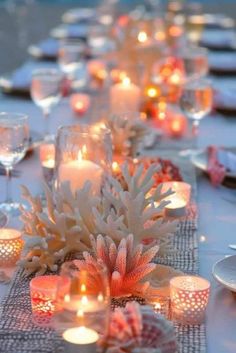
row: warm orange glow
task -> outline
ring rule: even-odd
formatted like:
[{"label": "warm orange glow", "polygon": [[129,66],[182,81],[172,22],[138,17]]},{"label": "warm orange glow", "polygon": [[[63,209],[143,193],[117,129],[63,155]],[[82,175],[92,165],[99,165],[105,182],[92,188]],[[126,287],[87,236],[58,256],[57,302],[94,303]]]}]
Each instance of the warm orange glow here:
[{"label": "warm orange glow", "polygon": [[158,109],[162,111],[165,111],[167,107],[167,103],[164,101],[160,101],[158,104]]},{"label": "warm orange glow", "polygon": [[181,123],[179,120],[174,120],[172,123],[172,131],[175,132],[180,132],[181,130],[181,126],[182,128]]},{"label": "warm orange glow", "polygon": [[128,87],[129,86],[131,82],[129,77],[125,77],[122,82],[124,86]]},{"label": "warm orange glow", "polygon": [[81,292],[84,293],[86,292],[86,285],[85,284],[81,284]]},{"label": "warm orange glow", "polygon": [[104,69],[99,70],[96,74],[96,78],[103,81],[104,80],[107,78],[107,71]]},{"label": "warm orange glow", "polygon": [[181,77],[182,79],[181,71],[177,69],[175,70],[174,71],[170,77],[169,80],[170,83],[173,84],[177,85],[181,83]]},{"label": "warm orange glow", "polygon": [[159,310],[157,311],[161,310],[161,304],[157,302],[156,304],[155,302],[154,309],[155,310]]},{"label": "warm orange glow", "polygon": [[118,173],[120,170],[119,164],[115,161],[112,163],[112,170],[114,173]]},{"label": "warm orange glow", "polygon": [[162,121],[166,119],[166,114],[164,111],[162,113],[161,111],[158,115],[159,120],[163,120]]},{"label": "warm orange glow", "polygon": [[176,25],[172,25],[169,29],[169,35],[173,37],[178,37],[182,35],[183,31],[182,27]]},{"label": "warm orange glow", "polygon": [[86,295],[84,295],[83,297],[82,295],[81,301],[82,305],[87,305],[88,303],[88,299]]},{"label": "warm orange glow", "polygon": [[146,32],[145,31],[141,31],[140,33],[139,31],[138,37],[138,41],[141,43],[145,43],[147,41],[148,37]]},{"label": "warm orange glow", "polygon": [[84,314],[84,313],[82,309],[78,309],[78,310],[76,314],[77,317],[79,318],[83,318]]},{"label": "warm orange glow", "polygon": [[150,98],[154,98],[158,96],[158,92],[156,88],[155,87],[151,87],[147,89],[147,94]]},{"label": "warm orange glow", "polygon": [[147,119],[147,114],[145,112],[141,112],[140,115],[141,120],[146,121]]},{"label": "warm orange glow", "polygon": [[80,162],[85,159],[87,153],[87,149],[86,145],[83,145],[82,148],[82,150],[79,150],[78,153],[78,161]]},{"label": "warm orange glow", "polygon": [[75,106],[76,110],[80,111],[83,110],[84,107],[84,103],[81,101],[77,101],[79,102],[76,102]]},{"label": "warm orange glow", "polygon": [[164,31],[157,31],[154,36],[154,38],[158,41],[164,41],[166,39],[166,35]]}]

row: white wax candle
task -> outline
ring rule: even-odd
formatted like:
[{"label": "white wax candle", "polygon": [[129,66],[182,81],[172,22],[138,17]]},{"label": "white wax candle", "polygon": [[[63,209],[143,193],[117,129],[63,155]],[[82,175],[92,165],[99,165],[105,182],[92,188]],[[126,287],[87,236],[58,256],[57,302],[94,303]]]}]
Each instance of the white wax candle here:
[{"label": "white wax candle", "polygon": [[42,161],[42,165],[44,168],[53,169],[55,165],[55,160],[53,159],[47,159],[49,160]]},{"label": "white wax candle", "polygon": [[167,216],[172,217],[180,217],[185,215],[186,213],[186,208],[187,204],[185,200],[175,195],[171,196],[167,199],[170,201],[171,201],[165,208],[165,212]]},{"label": "white wax candle", "polygon": [[118,83],[112,86],[110,90],[110,104],[111,112],[117,114],[129,112],[138,112],[139,110],[141,98],[141,91],[139,87],[134,84],[130,82],[129,78],[126,77],[121,83]]},{"label": "white wax candle", "polygon": [[59,168],[59,181],[60,183],[64,181],[70,181],[71,189],[73,193],[78,189],[82,188],[87,180],[92,183],[92,189],[94,193],[98,194],[100,191],[102,180],[102,174],[103,172],[101,167],[95,163],[89,160],[73,160],[66,163],[62,163]]},{"label": "white wax candle", "polygon": [[99,337],[98,333],[95,330],[87,328],[83,326],[79,327],[76,327],[68,329],[63,333],[63,337],[66,341],[71,343],[80,345],[96,343],[98,341]]}]

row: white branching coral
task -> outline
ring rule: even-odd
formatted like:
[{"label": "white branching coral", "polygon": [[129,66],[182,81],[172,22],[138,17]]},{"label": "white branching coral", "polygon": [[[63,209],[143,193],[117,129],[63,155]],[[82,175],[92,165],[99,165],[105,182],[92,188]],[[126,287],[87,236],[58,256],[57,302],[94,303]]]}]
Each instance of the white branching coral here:
[{"label": "white branching coral", "polygon": [[117,115],[113,115],[109,118],[107,123],[109,128],[111,131],[113,147],[115,153],[120,154],[133,156],[137,151],[138,147],[148,133],[149,131],[147,125],[140,119],[133,119],[135,118],[130,119],[128,115],[126,118],[125,114],[121,115],[121,116]]},{"label": "white branching coral", "polygon": [[110,177],[110,184],[107,184],[103,191],[104,197],[104,211],[109,210],[109,212],[102,213],[95,209],[94,212],[96,227],[99,233],[110,236],[115,242],[119,242],[123,237],[133,233],[135,243],[138,244],[143,241],[152,240],[158,240],[160,247],[160,255],[168,250],[170,242],[170,238],[173,234],[177,225],[177,221],[168,222],[162,218],[162,214],[163,208],[169,203],[164,199],[173,192],[170,190],[162,194],[161,186],[157,187],[154,192],[150,193],[154,184],[153,175],[158,172],[158,166],[153,164],[145,172],[142,164],[138,166],[132,177],[129,171],[128,165],[124,164],[121,169],[124,180],[125,180],[126,190],[124,190],[122,184],[114,178]]},{"label": "white branching coral", "polygon": [[154,183],[153,176],[159,169],[152,164],[145,172],[141,164],[131,177],[128,167],[124,164],[122,171],[126,186],[125,190],[120,182],[111,177],[110,181],[106,183],[100,196],[92,195],[90,182],[85,183],[84,187],[72,194],[68,181],[62,184],[59,191],[50,191],[45,185],[46,203],[44,207],[40,198],[32,196],[26,187],[22,187],[23,196],[29,203],[31,207],[29,211],[22,207],[21,210],[22,214],[21,218],[24,224],[24,231],[26,239],[23,258],[20,263],[28,273],[36,272],[40,275],[47,270],[56,271],[59,262],[63,262],[66,256],[72,252],[91,251],[90,233],[96,237],[100,234],[110,237],[117,245],[131,233],[134,237],[134,244],[138,245],[143,241],[153,243],[154,240],[160,247],[159,256],[170,250],[170,238],[176,227],[176,222],[168,222],[164,220],[161,214],[167,202],[164,200],[171,192],[162,193],[160,187],[150,194]]},{"label": "white branching coral", "polygon": [[[144,280],[147,275],[155,269],[156,265],[151,262],[157,253],[159,249],[157,245],[147,250],[144,250],[144,246],[141,244],[134,246],[134,236],[131,234],[121,240],[118,247],[110,237],[106,236],[98,235],[97,238],[90,236],[93,251],[92,255],[87,252],[83,252],[84,260],[74,260],[74,262],[79,269],[80,270],[88,270],[91,276],[97,273],[97,267],[100,266],[100,260],[107,266],[111,296],[116,297],[134,295],[144,297],[149,286],[149,282]],[[96,281],[94,280],[92,287],[96,286]]]}]

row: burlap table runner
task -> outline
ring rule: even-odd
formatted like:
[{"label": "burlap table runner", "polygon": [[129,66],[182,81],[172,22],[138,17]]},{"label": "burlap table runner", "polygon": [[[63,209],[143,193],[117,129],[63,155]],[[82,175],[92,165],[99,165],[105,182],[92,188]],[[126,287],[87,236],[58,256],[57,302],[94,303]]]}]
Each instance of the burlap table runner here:
[{"label": "burlap table runner", "polygon": [[[52,329],[36,327],[32,321],[31,312],[29,288],[29,280],[20,269],[16,274],[8,294],[1,304],[0,333],[0,353],[30,353],[34,352],[41,353],[59,353],[64,352],[63,345],[61,340]],[[176,254],[162,259],[159,263],[170,265],[187,273],[198,274],[198,251],[197,236],[196,232],[197,228],[197,214],[194,202],[189,209],[188,216],[181,222],[174,238],[174,244],[177,251]],[[206,351],[205,325],[183,325],[175,324],[177,336],[179,344],[179,353],[202,353]],[[192,185],[193,193],[193,200],[195,199],[196,193],[195,171],[189,161],[184,161],[172,152],[163,152],[162,157],[170,157],[181,169],[184,180]],[[157,151],[153,151],[151,155],[157,155]]]}]

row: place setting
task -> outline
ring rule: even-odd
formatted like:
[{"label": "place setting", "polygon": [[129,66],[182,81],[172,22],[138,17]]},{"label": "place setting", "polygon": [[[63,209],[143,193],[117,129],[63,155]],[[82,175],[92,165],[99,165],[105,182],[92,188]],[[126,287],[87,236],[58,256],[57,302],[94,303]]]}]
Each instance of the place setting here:
[{"label": "place setting", "polygon": [[[203,4],[178,1],[143,1],[140,6],[126,2],[104,0],[95,6],[94,2],[73,8],[68,4],[57,12],[58,26],[53,22],[46,38],[29,45],[27,51],[30,59],[7,75],[1,75],[0,84],[5,110],[0,112],[0,183],[1,187],[0,216],[0,347],[4,352],[15,353],[147,353],[215,352],[207,342],[212,342],[212,312],[215,308],[215,282],[232,292],[236,292],[236,255],[227,256],[215,263],[210,255],[211,245],[215,242],[221,246],[215,230],[225,226],[225,238],[233,230],[236,197],[236,148],[234,144],[234,119],[227,119],[229,136],[225,132],[226,116],[222,107],[234,114],[234,91],[225,83],[224,77],[234,84],[234,54],[225,50],[227,46],[234,47],[234,19],[223,14],[208,14]],[[203,211],[216,207],[214,197],[225,190],[229,195],[228,208],[229,216],[225,221]],[[204,252],[201,238],[208,239],[209,254]],[[236,251],[236,242],[230,241],[229,248]],[[222,303],[225,307],[225,317],[229,314],[227,303]],[[234,353],[230,348],[221,353]],[[44,26],[44,19],[40,16],[40,24]],[[18,112],[13,112],[13,102]]]}]

